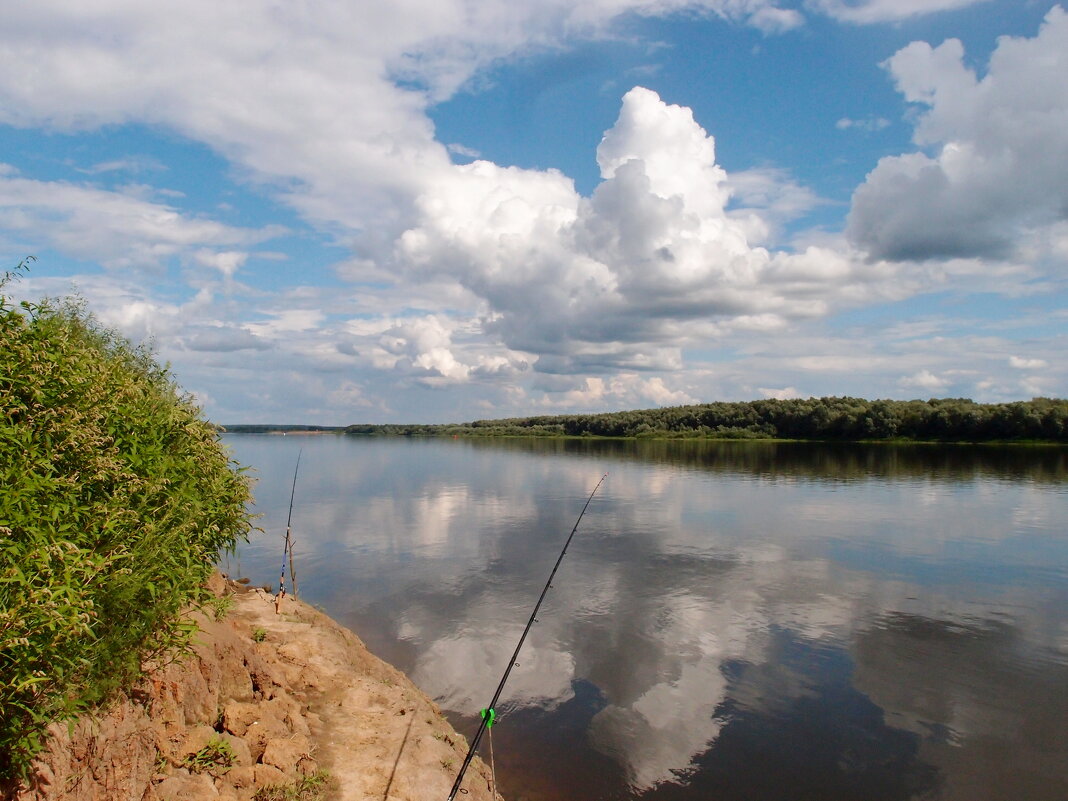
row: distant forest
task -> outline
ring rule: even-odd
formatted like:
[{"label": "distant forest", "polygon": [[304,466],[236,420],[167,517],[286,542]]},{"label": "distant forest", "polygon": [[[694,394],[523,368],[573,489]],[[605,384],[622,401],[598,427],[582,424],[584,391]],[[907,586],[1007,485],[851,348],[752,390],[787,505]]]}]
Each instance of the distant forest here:
[{"label": "distant forest", "polygon": [[345,427],[337,426],[307,425],[296,424],[237,424],[217,427],[220,431],[227,433],[310,433],[343,432]]},{"label": "distant forest", "polygon": [[782,439],[844,441],[895,440],[959,442],[1026,441],[1068,442],[1068,400],[1044,398],[1000,404],[979,404],[969,399],[893,400],[868,400],[846,396],[805,399],[724,402],[609,413],[500,419],[441,425],[357,424],[344,428],[346,434],[424,436],[560,436],[746,439]]}]

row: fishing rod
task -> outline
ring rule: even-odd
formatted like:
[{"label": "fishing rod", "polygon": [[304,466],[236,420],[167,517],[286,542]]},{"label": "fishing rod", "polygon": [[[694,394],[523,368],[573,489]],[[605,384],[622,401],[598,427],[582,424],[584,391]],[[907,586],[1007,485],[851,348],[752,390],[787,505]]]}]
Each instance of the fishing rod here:
[{"label": "fishing rod", "polygon": [[448,797],[448,801],[453,801],[459,790],[466,771],[474,757],[482,737],[487,728],[494,724],[496,716],[495,707],[498,702],[512,670],[518,664],[516,660],[531,628],[536,619],[537,614],[580,523],[596,492],[608,476],[607,472],[600,479],[588,498],[577,519],[561,551],[540,595],[489,705],[481,711],[481,722],[467,753]]},{"label": "fishing rod", "polygon": [[276,614],[279,613],[281,601],[285,594],[285,570],[287,555],[289,559],[295,598],[297,594],[297,585],[292,552],[291,523],[297,478],[302,451],[302,447],[298,452],[298,456],[295,467],[291,491],[285,539],[283,550],[279,588],[279,594],[276,600]]}]

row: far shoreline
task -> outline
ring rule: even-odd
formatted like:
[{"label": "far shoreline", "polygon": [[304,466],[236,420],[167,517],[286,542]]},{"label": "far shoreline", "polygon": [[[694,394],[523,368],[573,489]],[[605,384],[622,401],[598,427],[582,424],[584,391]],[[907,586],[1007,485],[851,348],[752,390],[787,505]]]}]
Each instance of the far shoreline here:
[{"label": "far shoreline", "polygon": [[780,444],[871,445],[1026,447],[1057,448],[1068,447],[1068,442],[1053,440],[951,440],[898,438],[882,439],[787,438],[752,436],[718,436],[699,433],[652,432],[635,435],[614,436],[591,434],[523,433],[479,433],[467,431],[416,432],[410,433],[390,431],[358,432],[348,431],[345,426],[308,429],[287,426],[269,427],[254,425],[219,426],[220,434],[274,436],[319,436],[330,435],[368,438],[445,440],[452,439],[477,440],[526,440],[652,442],[705,442],[728,443]]},{"label": "far shoreline", "polygon": [[342,433],[351,435],[468,438],[525,438],[633,440],[672,440],[924,444],[978,444],[1042,446],[1068,444],[1068,399],[1035,397],[1028,401],[978,403],[966,398],[940,398],[904,400],[825,397],[781,400],[729,401],[600,413],[539,415],[445,423],[358,423],[342,426],[295,424],[235,424],[218,428],[229,433]]}]

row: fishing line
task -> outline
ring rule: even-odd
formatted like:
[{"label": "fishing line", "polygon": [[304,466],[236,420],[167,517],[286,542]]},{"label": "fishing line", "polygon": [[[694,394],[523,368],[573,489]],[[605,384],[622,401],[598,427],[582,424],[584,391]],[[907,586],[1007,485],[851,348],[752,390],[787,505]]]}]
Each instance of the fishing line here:
[{"label": "fishing line", "polygon": [[448,801],[454,801],[467,769],[475,754],[483,735],[487,728],[493,725],[496,719],[495,709],[512,669],[518,665],[516,660],[545,597],[552,584],[553,579],[585,513],[598,489],[608,476],[607,472],[600,479],[588,498],[573,527],[563,547],[525,627],[519,641],[489,705],[481,711],[481,722],[472,742],[448,797]]},{"label": "fishing line", "polygon": [[279,613],[281,601],[285,594],[285,568],[288,555],[294,588],[294,597],[297,593],[295,567],[293,563],[291,533],[291,523],[295,494],[295,490],[302,451],[302,447],[298,452],[298,456],[295,467],[291,491],[291,495],[287,520],[286,533],[283,551],[279,587],[279,593],[276,599],[276,614]]}]

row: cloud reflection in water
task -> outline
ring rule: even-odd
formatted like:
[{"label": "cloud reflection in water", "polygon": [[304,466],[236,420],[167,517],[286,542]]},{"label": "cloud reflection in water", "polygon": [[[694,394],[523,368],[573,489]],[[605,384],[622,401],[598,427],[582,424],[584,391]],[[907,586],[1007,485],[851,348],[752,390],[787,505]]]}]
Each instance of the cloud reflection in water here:
[{"label": "cloud reflection in water", "polygon": [[[904,799],[936,790],[940,798],[980,801],[1015,785],[1020,799],[1068,797],[1068,707],[1056,688],[1068,687],[1068,506],[1064,502],[1065,461],[1059,454],[975,450],[673,443],[445,443],[328,439],[307,449],[305,502],[294,514],[306,555],[303,592],[352,626],[451,710],[469,717],[488,701],[584,496],[604,469],[612,474],[581,527],[510,681],[505,719],[514,747],[497,752],[498,771],[532,798],[605,797],[759,799]],[[270,514],[283,514],[290,471],[276,444],[229,437],[248,452],[243,459],[278,473],[257,497],[282,497]],[[255,565],[255,545],[241,557]]]}]

